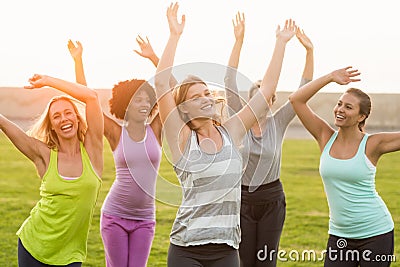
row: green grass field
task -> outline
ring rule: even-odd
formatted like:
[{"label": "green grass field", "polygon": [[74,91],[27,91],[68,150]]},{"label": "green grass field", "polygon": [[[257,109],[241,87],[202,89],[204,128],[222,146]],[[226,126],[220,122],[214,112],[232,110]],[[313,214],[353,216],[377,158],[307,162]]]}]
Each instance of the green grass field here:
[{"label": "green grass field", "polygon": [[[328,226],[328,208],[320,176],[318,171],[319,159],[319,153],[316,143],[312,140],[288,140],[284,142],[281,179],[283,183],[287,200],[287,216],[281,240],[280,248],[295,257],[294,251],[301,253],[306,250],[312,250],[319,252],[325,249]],[[31,209],[39,199],[39,189],[40,181],[37,177],[35,169],[32,163],[14,148],[4,135],[0,134],[0,267],[17,266],[17,237],[15,233],[22,223],[28,216]],[[159,183],[157,197],[163,201],[157,203],[157,220],[156,231],[148,266],[166,266],[166,260],[169,241],[169,233],[176,211],[176,207],[164,203],[177,203],[180,198],[178,189],[169,183]],[[377,176],[377,190],[386,203],[394,219],[396,229],[400,224],[400,153],[393,153],[384,156],[379,162]],[[100,208],[108,190],[114,178],[114,169],[112,155],[107,144],[104,151],[105,163],[103,178],[103,184],[94,216],[88,244],[88,258],[82,266],[105,267],[103,248],[99,230],[99,222]],[[304,261],[292,261],[286,254],[287,261],[280,261],[277,266],[323,266],[322,262]],[[172,182],[176,179],[170,165],[164,160],[160,169],[161,176]],[[395,231],[395,255],[400,262],[400,243],[398,231]],[[168,192],[172,188],[173,193]],[[391,265],[396,266],[398,262]]]}]

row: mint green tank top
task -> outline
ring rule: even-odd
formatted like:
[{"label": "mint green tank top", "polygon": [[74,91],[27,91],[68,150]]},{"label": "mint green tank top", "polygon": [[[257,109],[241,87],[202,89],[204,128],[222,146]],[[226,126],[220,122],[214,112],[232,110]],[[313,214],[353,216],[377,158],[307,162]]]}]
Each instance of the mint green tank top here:
[{"label": "mint green tank top", "polygon": [[49,166],[42,180],[40,188],[40,194],[41,198],[31,211],[29,216],[16,233],[27,250],[34,258],[43,263],[51,265],[66,265],[73,262],[82,262],[85,260],[87,251],[87,240],[92,217],[101,184],[101,180],[95,172],[83,144],[81,142],[80,147],[83,169],[81,176],[77,179],[73,180],[66,180],[60,177],[57,166],[57,152],[51,150]]},{"label": "mint green tank top", "polygon": [[375,180],[376,168],[370,161],[365,154],[365,150],[368,134],[365,134],[354,157],[350,159],[337,159],[330,156],[331,147],[337,136],[338,132],[336,130],[326,145],[321,155],[320,162],[320,174],[322,178],[328,202],[330,212],[329,229],[329,234],[346,238],[362,239],[389,232],[394,229],[394,224],[391,216],[384,202],[378,194],[375,188]]}]

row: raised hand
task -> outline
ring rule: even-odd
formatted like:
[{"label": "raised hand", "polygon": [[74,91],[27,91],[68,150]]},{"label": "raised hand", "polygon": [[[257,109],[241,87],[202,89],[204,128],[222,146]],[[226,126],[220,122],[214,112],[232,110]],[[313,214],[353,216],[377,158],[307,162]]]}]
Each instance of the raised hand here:
[{"label": "raised hand", "polygon": [[179,4],[177,3],[171,3],[167,10],[167,15],[170,32],[171,35],[176,35],[180,36],[182,34],[185,24],[185,15],[182,15],[181,19],[181,23],[178,22],[177,15]]},{"label": "raised hand", "polygon": [[294,36],[296,32],[296,28],[295,21],[294,21],[291,19],[285,21],[285,25],[282,31],[279,24],[276,31],[276,38],[282,40],[283,42],[287,42]]},{"label": "raised hand", "polygon": [[82,44],[78,41],[76,41],[76,46],[74,43],[71,39],[69,39],[68,44],[68,49],[73,59],[75,60],[82,57],[83,48]]},{"label": "raised hand", "polygon": [[147,36],[146,35],[146,40],[139,35],[136,38],[136,40],[140,48],[140,51],[135,49],[134,52],[143,57],[146,58],[150,59],[156,56],[156,55],[153,49]]},{"label": "raised hand", "polygon": [[351,82],[357,82],[361,80],[352,78],[358,76],[361,74],[357,69],[352,69],[352,66],[348,66],[348,67],[336,70],[331,73],[332,76],[331,77],[333,82],[335,82],[341,85],[346,85],[350,83]]},{"label": "raised hand", "polygon": [[244,39],[245,27],[245,18],[244,13],[237,12],[235,19],[232,19],[232,21],[234,29],[234,33],[236,40],[242,40]]},{"label": "raised hand", "polygon": [[300,42],[305,48],[307,50],[311,50],[313,49],[313,45],[311,41],[307,35],[305,34],[304,30],[303,30],[298,27],[296,27],[296,36],[297,38]]},{"label": "raised hand", "polygon": [[35,74],[28,80],[30,84],[31,85],[25,86],[23,87],[26,89],[31,89],[42,88],[42,87],[47,85],[46,80],[47,76],[45,75]]}]

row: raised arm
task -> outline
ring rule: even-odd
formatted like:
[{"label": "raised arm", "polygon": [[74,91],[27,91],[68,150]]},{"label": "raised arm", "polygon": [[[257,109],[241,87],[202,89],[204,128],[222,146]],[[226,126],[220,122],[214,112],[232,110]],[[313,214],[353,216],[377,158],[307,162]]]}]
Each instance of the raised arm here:
[{"label": "raised arm", "polygon": [[273,96],[274,96],[278,82],[282,66],[286,45],[289,40],[295,35],[295,22],[291,20],[286,20],[284,28],[281,30],[280,26],[277,27],[276,34],[276,41],[274,51],[271,60],[261,83],[260,89],[253,98],[252,97],[248,104],[241,109],[238,113],[230,118],[226,123],[228,128],[234,130],[232,132],[234,140],[237,144],[240,144],[241,140],[245,134],[257,120],[261,116],[264,114],[270,103]]},{"label": "raised arm", "polygon": [[245,17],[243,13],[242,14],[238,12],[236,15],[235,19],[232,20],[234,31],[235,38],[235,42],[231,52],[225,76],[225,89],[227,100],[229,114],[232,115],[239,111],[242,107],[242,104],[240,100],[239,91],[237,87],[236,76],[237,78],[237,70],[244,38],[245,28]]},{"label": "raised arm", "polygon": [[155,79],[155,84],[161,122],[164,126],[167,140],[172,154],[173,160],[175,162],[180,158],[181,154],[180,149],[181,143],[185,145],[190,133],[190,129],[183,121],[180,117],[169,83],[170,78],[177,46],[185,25],[185,17],[183,14],[181,23],[178,22],[177,15],[179,6],[177,3],[173,4],[171,3],[167,11],[167,15],[170,32],[169,38],[163,53],[157,67]]},{"label": "raised arm", "polygon": [[[138,35],[136,39],[137,42],[140,48],[140,51],[135,49],[134,52],[135,52],[139,55],[150,60],[156,68],[158,66],[159,60],[158,56],[155,53],[153,49],[147,36],[146,35],[146,40],[140,36]],[[176,86],[178,82],[177,81],[173,75],[171,74],[169,82],[169,84],[171,88]]]},{"label": "raised arm", "polygon": [[314,53],[313,55],[314,48],[312,43],[309,37],[305,34],[304,30],[303,30],[298,27],[296,27],[296,36],[297,38],[304,47],[306,50],[306,59],[304,68],[300,84],[300,87],[309,82],[313,79],[314,67]]},{"label": "raised arm", "polygon": [[103,151],[103,116],[101,106],[97,94],[94,90],[90,89],[83,85],[70,82],[44,75],[35,74],[32,78],[29,79],[30,86],[25,86],[26,89],[34,89],[49,86],[61,91],[86,104],[86,117],[88,128],[85,137],[84,145],[96,170],[102,170],[103,164],[103,159],[102,155]]},{"label": "raised arm", "polygon": [[339,69],[332,72],[308,83],[303,86],[298,90],[290,95],[289,99],[293,107],[299,118],[305,127],[313,136],[317,141],[322,151],[333,132],[334,131],[327,122],[314,113],[307,103],[318,91],[331,82],[335,82],[341,85],[346,85],[352,82],[356,82],[361,80],[353,78],[361,74],[357,70],[353,70],[351,66],[345,68]]},{"label": "raised arm", "polygon": [[0,114],[0,128],[4,133],[21,153],[22,153],[34,163],[37,169],[39,176],[42,177],[46,171],[48,162],[50,157],[50,150],[46,144],[35,138],[29,136],[18,126]]},{"label": "raised arm", "polygon": [[76,46],[71,39],[68,42],[68,49],[74,61],[76,82],[83,85],[87,86],[87,84],[84,72],[83,62],[82,58],[83,48],[82,44],[78,41],[76,41]]}]

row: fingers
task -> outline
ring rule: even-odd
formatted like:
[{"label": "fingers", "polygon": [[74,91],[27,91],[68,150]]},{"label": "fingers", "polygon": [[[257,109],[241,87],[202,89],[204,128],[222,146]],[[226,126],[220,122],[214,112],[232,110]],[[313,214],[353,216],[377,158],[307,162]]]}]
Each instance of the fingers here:
[{"label": "fingers", "polygon": [[139,34],[136,38],[137,42],[140,44],[146,43],[145,42],[145,41]]},{"label": "fingers", "polygon": [[135,49],[134,52],[141,56],[143,56],[143,54],[139,51]]},{"label": "fingers", "polygon": [[184,16],[183,14],[181,17],[181,25],[184,26],[185,26],[186,18],[185,14]]},{"label": "fingers", "polygon": [[232,19],[233,26],[236,28],[237,27],[240,25],[244,25],[245,22],[244,13],[237,12],[237,14],[236,14],[234,19]]}]

